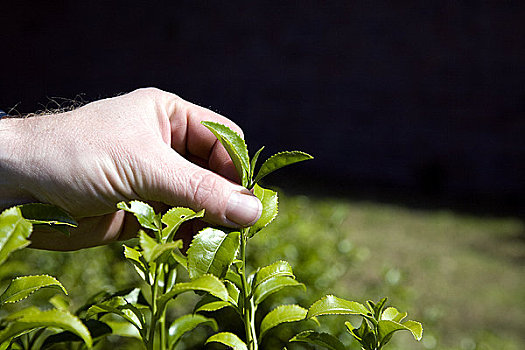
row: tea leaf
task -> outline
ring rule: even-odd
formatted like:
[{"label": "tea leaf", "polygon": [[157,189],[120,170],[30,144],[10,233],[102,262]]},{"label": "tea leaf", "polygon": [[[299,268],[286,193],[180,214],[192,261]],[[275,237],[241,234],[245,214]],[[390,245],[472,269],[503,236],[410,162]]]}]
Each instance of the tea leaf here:
[{"label": "tea leaf", "polygon": [[[261,152],[262,152],[265,147],[263,145],[254,155],[251,161],[250,168],[250,179],[253,179],[253,175],[255,174],[255,168],[259,157]],[[249,188],[252,188],[255,183],[251,183],[253,184],[250,184]]]},{"label": "tea leaf", "polygon": [[260,217],[258,221],[250,228],[249,233],[249,237],[252,237],[263,228],[265,227],[274,220],[278,213],[278,197],[277,192],[267,189],[263,188],[256,184],[253,189],[254,195],[261,201],[263,209]]},{"label": "tea leaf", "polygon": [[204,275],[189,282],[179,283],[175,285],[171,291],[161,296],[158,300],[161,305],[167,302],[172,298],[182,293],[189,291],[202,291],[207,292],[215,296],[224,301],[228,301],[228,292],[226,288],[222,282],[216,277],[212,275]]},{"label": "tea leaf", "polygon": [[320,333],[310,330],[299,333],[290,340],[290,342],[302,342],[309,343],[313,345],[317,345],[322,346],[330,350],[345,350],[345,346],[340,340],[333,336],[327,333]]},{"label": "tea leaf", "polygon": [[279,276],[268,279],[260,284],[256,287],[254,293],[254,301],[256,305],[260,304],[264,300],[270,295],[275,293],[286,287],[294,287],[299,286],[305,288],[304,284],[301,283],[290,277],[286,276]]},{"label": "tea leaf", "polygon": [[378,322],[379,336],[381,342],[388,336],[394,332],[402,330],[406,330],[411,332],[414,338],[419,341],[422,337],[423,330],[422,325],[418,322],[409,320],[403,323],[399,323],[394,321],[388,320],[381,320]]},{"label": "tea leaf", "polygon": [[145,322],[143,314],[136,307],[131,304],[124,298],[120,296],[116,296],[108,300],[90,307],[87,312],[86,317],[91,318],[96,315],[102,313],[112,313],[120,316],[128,321],[140,331],[143,327]]},{"label": "tea leaf", "polygon": [[201,315],[195,314],[190,314],[179,317],[170,325],[168,332],[169,336],[169,349],[174,349],[176,344],[183,335],[188,332],[200,325],[209,325],[216,333],[218,330],[218,326],[215,320]]},{"label": "tea leaf", "polygon": [[228,291],[229,297],[229,301],[232,305],[237,306],[238,304],[239,297],[240,291],[234,283],[228,280],[225,280],[224,283]]},{"label": "tea leaf", "polygon": [[155,225],[155,213],[153,208],[149,205],[143,202],[134,200],[129,202],[129,207],[126,202],[121,202],[117,204],[118,208],[131,213],[135,216],[142,227],[153,230],[156,230],[157,228]]},{"label": "tea leaf", "polygon": [[303,308],[298,305],[281,305],[271,311],[265,316],[261,322],[260,329],[260,335],[262,339],[266,332],[272,328],[280,324],[287,322],[294,322],[304,320],[307,313],[307,310]]},{"label": "tea leaf", "polygon": [[34,276],[24,276],[13,279],[5,291],[0,297],[0,304],[9,303],[14,303],[23,300],[36,291],[42,288],[56,288],[63,291],[67,296],[67,291],[57,279],[48,275],[36,275]]},{"label": "tea leaf", "polygon": [[234,259],[240,243],[240,232],[232,232],[227,234],[220,230],[211,228],[205,228],[194,237],[188,250],[188,271],[191,279],[193,279],[209,273],[221,278],[225,277],[229,267]]},{"label": "tea leaf", "polygon": [[350,314],[368,316],[370,311],[363,305],[359,303],[338,298],[332,295],[327,295],[314,303],[309,309],[307,318],[310,318],[322,315]]},{"label": "tea leaf", "polygon": [[29,203],[27,204],[19,205],[23,217],[34,225],[50,226],[55,229],[68,235],[69,235],[68,227],[77,227],[78,225],[74,218],[71,217],[70,214],[58,207],[52,205],[40,203]]},{"label": "tea leaf", "polygon": [[86,326],[81,322],[79,318],[67,312],[55,309],[44,311],[36,310],[31,307],[31,311],[23,314],[17,314],[21,316],[6,324],[8,325],[0,332],[0,343],[17,336],[25,333],[36,328],[47,327],[57,328],[70,331],[82,338],[82,339],[90,349],[92,345],[92,338]]},{"label": "tea leaf", "polygon": [[250,168],[248,150],[245,142],[241,137],[241,136],[226,126],[215,122],[203,121],[202,124],[208,128],[217,138],[225,148],[230,156],[237,171],[242,181],[242,185],[246,187],[248,186],[248,175]]},{"label": "tea leaf", "polygon": [[158,243],[144,231],[140,229],[139,234],[139,244],[142,250],[142,254],[147,262],[151,262],[153,254],[158,245]]},{"label": "tea leaf", "polygon": [[0,265],[4,263],[4,262],[12,252],[23,248],[30,244],[28,238],[32,231],[32,224],[23,218],[20,209],[16,207],[12,207],[3,211],[0,215]]},{"label": "tea leaf", "polygon": [[204,216],[204,209],[196,213],[192,210],[188,208],[178,207],[174,207],[167,212],[163,215],[161,220],[166,226],[162,231],[162,237],[165,242],[171,241],[179,228],[181,224],[192,219],[196,218],[200,218]]},{"label": "tea leaf", "polygon": [[[82,321],[90,333],[92,338],[95,339],[112,333],[112,329],[107,323],[93,319],[88,320],[82,320]],[[48,336],[45,340],[42,346],[43,349],[47,349],[54,344],[62,343],[66,342],[83,341],[80,337],[73,333],[69,331],[64,331],[59,333]]]},{"label": "tea leaf", "polygon": [[389,320],[397,322],[401,322],[407,315],[407,312],[401,313],[394,307],[390,307],[386,309],[382,312],[381,319],[384,320]]},{"label": "tea leaf", "polygon": [[292,268],[288,262],[281,260],[262,268],[257,271],[255,277],[255,286],[256,286],[270,278],[278,276],[283,276],[294,277],[293,273]]},{"label": "tea leaf", "polygon": [[139,275],[143,280],[148,281],[151,277],[148,270],[143,261],[143,257],[142,253],[135,249],[127,246],[123,244],[124,250],[124,255],[134,266],[136,270]]},{"label": "tea leaf", "polygon": [[216,300],[214,301],[210,301],[206,303],[198,304],[197,304],[195,309],[194,312],[200,312],[204,311],[208,312],[215,311],[219,310],[225,307],[229,307],[234,306],[230,303],[225,301],[220,300]]},{"label": "tea leaf", "polygon": [[232,333],[226,332],[223,332],[215,334],[208,338],[205,344],[207,344],[211,342],[217,342],[225,345],[230,347],[234,350],[247,350],[247,347],[245,343],[234,334]]},{"label": "tea leaf", "polygon": [[300,151],[292,151],[290,152],[281,152],[274,155],[267,159],[262,165],[256,177],[255,178],[254,183],[259,182],[262,178],[278,169],[288,165],[307,160],[314,158],[310,155]]}]

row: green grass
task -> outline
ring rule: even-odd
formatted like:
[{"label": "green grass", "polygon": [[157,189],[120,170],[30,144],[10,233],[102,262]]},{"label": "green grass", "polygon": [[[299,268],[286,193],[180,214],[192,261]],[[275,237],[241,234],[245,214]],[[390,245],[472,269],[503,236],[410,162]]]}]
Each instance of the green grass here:
[{"label": "green grass", "polygon": [[[307,285],[307,294],[299,289],[285,299],[287,303],[297,302],[306,307],[326,293],[331,293],[347,299],[361,301],[388,296],[390,304],[409,313],[409,318],[421,321],[425,329],[422,342],[417,342],[408,334],[398,334],[389,349],[519,350],[525,347],[525,225],[521,220],[514,218],[481,217],[439,210],[419,210],[371,202],[299,196],[281,196],[279,218],[266,230],[255,236],[248,249],[252,266],[263,266],[280,259],[288,260],[293,267],[298,279]],[[62,253],[25,250],[12,257],[10,265],[0,270],[4,280],[9,275],[47,273],[57,276],[69,291],[75,305],[80,305],[91,294],[103,288],[116,289],[136,283],[132,270],[122,258],[119,244],[71,253]],[[321,329],[337,330],[345,341],[351,340],[344,332],[344,317],[326,317],[320,317]],[[290,335],[284,326],[271,333],[276,343]],[[278,295],[262,304],[263,308],[271,309]],[[302,329],[316,327],[308,322],[297,326]],[[273,349],[271,340],[266,348]],[[292,346],[288,349],[304,349]],[[197,345],[190,348],[202,348]]]}]

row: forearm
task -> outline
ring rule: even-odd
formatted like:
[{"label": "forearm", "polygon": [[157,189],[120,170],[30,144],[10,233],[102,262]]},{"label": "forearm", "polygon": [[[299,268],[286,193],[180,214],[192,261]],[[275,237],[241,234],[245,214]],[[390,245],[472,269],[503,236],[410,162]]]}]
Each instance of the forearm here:
[{"label": "forearm", "polygon": [[0,121],[0,210],[16,205],[24,203],[31,202],[35,200],[29,193],[23,185],[24,171],[24,153],[28,151],[24,148],[29,145],[24,145],[24,136],[27,138],[27,133],[24,135],[24,119],[14,118],[2,118]]}]

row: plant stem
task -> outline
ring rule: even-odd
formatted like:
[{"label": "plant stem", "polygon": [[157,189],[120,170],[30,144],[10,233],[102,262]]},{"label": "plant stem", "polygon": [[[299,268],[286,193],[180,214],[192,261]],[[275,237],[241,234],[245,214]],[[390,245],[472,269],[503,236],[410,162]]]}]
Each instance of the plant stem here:
[{"label": "plant stem", "polygon": [[250,294],[246,276],[246,248],[248,228],[244,228],[241,232],[241,239],[240,252],[242,264],[240,271],[242,287],[243,307],[242,311],[245,328],[247,346],[249,350],[257,350],[258,348],[257,337],[255,327],[255,308]]},{"label": "plant stem", "polygon": [[151,286],[151,319],[149,333],[147,343],[147,350],[154,350],[154,344],[155,334],[157,323],[158,318],[157,301],[158,288],[159,266],[155,269],[154,280]]}]

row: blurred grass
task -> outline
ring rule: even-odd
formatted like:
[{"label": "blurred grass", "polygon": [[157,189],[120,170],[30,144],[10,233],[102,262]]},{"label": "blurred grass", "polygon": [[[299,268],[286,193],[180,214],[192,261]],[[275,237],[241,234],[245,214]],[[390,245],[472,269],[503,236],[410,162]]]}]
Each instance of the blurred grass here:
[{"label": "blurred grass", "polygon": [[[280,195],[280,214],[275,222],[259,234],[250,242],[248,254],[251,266],[264,266],[282,258],[290,262],[299,281],[307,285],[307,293],[298,289],[287,295],[277,295],[264,302],[261,308],[269,310],[278,302],[291,303],[297,302],[306,307],[327,293],[362,302],[388,295],[390,304],[409,313],[409,318],[421,321],[425,329],[423,341],[415,342],[409,334],[398,333],[389,349],[439,349],[454,350],[523,349],[525,342],[525,227],[521,220],[510,217],[480,217],[439,210],[420,210],[370,202],[314,197]],[[63,253],[26,250],[18,253],[0,271],[3,281],[9,275],[47,273],[58,277],[69,291],[74,304],[78,306],[100,289],[114,290],[133,285],[137,280],[132,269],[122,258],[120,244],[69,253]],[[345,341],[351,341],[344,331],[344,317],[320,317],[321,329],[338,332]],[[289,328],[283,326],[271,332],[265,348],[272,349],[291,335]],[[202,348],[194,336],[186,338],[186,348]],[[316,327],[312,322],[295,325],[299,329]],[[171,311],[174,315],[183,310],[182,306]],[[300,345],[288,349],[305,349]],[[39,299],[44,304],[46,294]],[[223,313],[219,318],[229,318]]]}]

